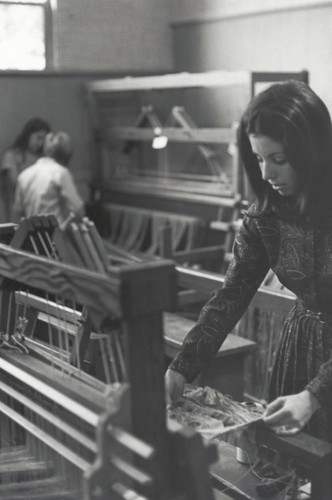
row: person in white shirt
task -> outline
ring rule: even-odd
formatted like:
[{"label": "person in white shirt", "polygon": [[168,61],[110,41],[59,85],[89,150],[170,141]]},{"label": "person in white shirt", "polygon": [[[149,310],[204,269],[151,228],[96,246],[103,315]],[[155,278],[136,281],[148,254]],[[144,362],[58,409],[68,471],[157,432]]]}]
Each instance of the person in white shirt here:
[{"label": "person in white shirt", "polygon": [[38,215],[53,215],[57,218],[59,225],[63,225],[69,219],[72,213],[77,219],[84,215],[84,203],[77,190],[72,175],[67,167],[72,155],[72,143],[68,133],[61,131],[48,133],[45,139],[43,157],[39,159],[31,166],[27,168],[18,176],[15,194],[14,209],[15,215],[18,221],[22,217],[26,217]]}]

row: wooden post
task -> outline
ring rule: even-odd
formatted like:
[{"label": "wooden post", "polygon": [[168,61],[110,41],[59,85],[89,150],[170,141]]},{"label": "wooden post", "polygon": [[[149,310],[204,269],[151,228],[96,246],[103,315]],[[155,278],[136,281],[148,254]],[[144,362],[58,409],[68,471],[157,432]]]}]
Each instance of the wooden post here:
[{"label": "wooden post", "polygon": [[127,361],[129,372],[129,383],[131,391],[131,409],[134,435],[152,445],[156,451],[155,470],[156,498],[160,499],[167,498],[167,492],[169,464],[169,445],[167,441],[164,383],[164,356],[162,310],[173,308],[176,294],[175,268],[173,262],[163,261],[150,262],[149,266],[133,265],[124,270],[120,268],[122,292],[120,295],[123,308],[123,329],[125,333]]}]

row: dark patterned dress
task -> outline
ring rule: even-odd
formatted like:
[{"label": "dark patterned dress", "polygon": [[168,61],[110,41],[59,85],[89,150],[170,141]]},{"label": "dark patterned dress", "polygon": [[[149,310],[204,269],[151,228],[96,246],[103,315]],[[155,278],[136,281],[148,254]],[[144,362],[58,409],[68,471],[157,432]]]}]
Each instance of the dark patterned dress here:
[{"label": "dark patterned dress", "polygon": [[271,213],[255,217],[255,206],[253,205],[245,216],[234,245],[234,257],[227,271],[223,287],[215,292],[203,308],[196,325],[188,334],[178,355],[171,363],[170,368],[183,374],[187,381],[192,381],[204,368],[215,355],[228,334],[232,330],[247,308],[251,300],[270,268],[274,271],[281,283],[296,295],[297,299],[285,322],[276,354],[269,387],[269,401],[279,396],[297,393],[306,388],[316,396],[323,407],[313,416],[307,430],[317,436],[332,442],[332,212],[319,218],[304,217],[294,220],[284,220]]}]

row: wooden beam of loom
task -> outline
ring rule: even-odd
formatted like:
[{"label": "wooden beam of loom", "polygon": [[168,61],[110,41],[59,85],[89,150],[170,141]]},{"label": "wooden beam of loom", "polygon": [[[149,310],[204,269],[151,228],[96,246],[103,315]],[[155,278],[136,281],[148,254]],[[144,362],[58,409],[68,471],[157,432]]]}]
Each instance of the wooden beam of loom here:
[{"label": "wooden beam of loom", "polygon": [[[132,265],[127,268],[115,268],[106,275],[58,262],[51,261],[43,257],[38,256],[0,244],[0,275],[37,288],[42,288],[49,293],[59,293],[65,298],[75,298],[78,303],[85,302],[93,315],[98,327],[104,316],[111,312],[117,316],[123,315],[127,317],[133,317],[153,311],[162,311],[162,301],[166,300],[165,308],[172,308],[174,304],[174,295],[167,290],[163,285],[175,284],[175,273],[173,263],[169,261],[151,261],[148,267],[153,271],[150,277],[144,265]],[[132,303],[126,299],[140,290],[139,302]],[[156,295],[149,288],[159,283],[160,289],[160,294]],[[98,302],[95,295],[98,290]]]},{"label": "wooden beam of loom", "polygon": [[[172,306],[175,294],[172,289],[175,285],[175,272],[173,263],[168,261],[159,261],[112,269],[107,274],[103,274],[58,262],[0,244],[0,275],[16,283],[22,283],[30,287],[43,290],[49,294],[60,295],[65,299],[75,300],[79,304],[84,304],[88,309],[94,327],[98,328],[105,317],[111,313],[122,319],[124,331],[128,340],[127,359],[130,369],[129,380],[131,388],[131,410],[133,417],[133,430],[136,436],[147,441],[158,449],[158,459],[160,466],[160,475],[163,475],[161,464],[167,460],[163,375],[163,348],[161,311]],[[146,408],[154,408],[154,412],[148,412]],[[0,358],[0,368],[2,363]]]},{"label": "wooden beam of loom", "polygon": [[[230,142],[235,140],[236,136],[235,132],[231,129],[221,128],[202,128],[198,130],[188,131],[174,127],[166,126],[162,128],[162,132],[169,140],[173,142],[189,143],[196,144],[198,141],[205,144],[213,144],[221,142]],[[135,127],[123,127],[117,126],[107,131],[106,141],[114,141],[115,138],[125,140],[136,141],[134,140],[152,141],[155,136],[155,132],[151,129],[145,128],[138,129]]]},{"label": "wooden beam of loom", "polygon": [[[34,311],[40,321],[52,321],[55,328],[65,329],[67,321],[71,328],[82,316],[63,304],[74,302],[86,309],[97,329],[108,315],[119,318],[125,339],[126,359],[129,368],[130,400],[124,397],[128,392],[127,383],[121,384],[123,409],[117,403],[114,391],[118,384],[111,391],[102,383],[85,374],[81,378],[79,370],[69,367],[62,372],[63,363],[53,363],[51,349],[39,351],[40,356],[29,355],[9,349],[0,349],[0,372],[1,413],[27,431],[30,440],[36,439],[70,462],[84,473],[85,500],[94,500],[97,491],[99,499],[108,500],[109,496],[123,499],[135,494],[135,498],[158,500],[173,498],[169,493],[170,480],[169,449],[182,439],[181,429],[172,433],[172,445],[167,438],[163,376],[164,372],[164,357],[162,331],[162,310],[174,307],[176,276],[174,265],[171,261],[162,260],[110,267],[106,258],[104,273],[67,264],[0,243],[0,276],[3,280],[1,293],[8,292],[8,297],[13,294],[16,305]],[[26,483],[25,488],[29,497],[35,497],[41,488],[63,488],[55,477],[47,483],[43,480]],[[98,434],[97,443],[74,427],[82,418],[86,425],[96,427]],[[196,474],[204,479],[206,500],[213,500],[212,490],[207,479],[207,469]],[[121,478],[125,476],[145,493],[140,498],[132,488],[124,486]],[[128,455],[138,455],[139,463],[143,461],[148,468],[147,474],[128,459]],[[205,454],[205,448],[198,437],[189,453]],[[125,425],[130,415],[135,438],[124,429],[116,429],[116,425]],[[19,413],[15,407],[5,404],[8,398],[24,406],[28,413]],[[177,459],[179,471],[187,459],[189,450],[185,451]],[[46,292],[46,299],[29,293],[30,288]],[[1,304],[1,314],[13,302],[11,298]],[[48,400],[52,400],[61,411],[50,411]],[[38,351],[37,341],[27,338],[29,347],[35,344],[33,353]],[[63,420],[68,411],[73,416],[75,424]],[[0,494],[7,500],[6,488],[0,487]],[[66,490],[62,490],[56,498],[67,498]],[[29,453],[27,459],[32,465],[37,461]],[[10,489],[18,488],[21,496],[24,487],[22,483]],[[15,457],[16,451],[10,450],[7,457]],[[20,232],[15,228],[20,238],[29,231]],[[91,454],[95,456],[95,463],[91,466]],[[30,420],[31,413],[36,414],[38,418]],[[54,435],[49,431],[54,427],[58,429]],[[53,297],[61,296],[60,305]],[[113,397],[114,407],[107,408]],[[84,456],[78,451],[84,445]],[[59,442],[58,432],[65,437]],[[39,403],[46,398],[45,407]],[[38,451],[40,446],[33,445],[33,449]],[[184,499],[183,495],[176,495],[177,499]],[[210,462],[214,456],[210,453],[208,458]],[[67,241],[59,239],[62,246]],[[47,422],[45,429],[41,422]],[[111,494],[108,485],[111,480]]]},{"label": "wooden beam of loom", "polygon": [[[195,270],[179,266],[176,266],[179,285],[187,289],[196,290],[202,297],[202,294],[208,295],[218,288],[221,288],[224,282],[224,277],[216,274],[205,271]],[[268,306],[269,310],[280,313],[288,313],[295,300],[294,294],[287,294],[261,286],[256,293],[252,300],[251,304],[258,307],[266,307]]]}]

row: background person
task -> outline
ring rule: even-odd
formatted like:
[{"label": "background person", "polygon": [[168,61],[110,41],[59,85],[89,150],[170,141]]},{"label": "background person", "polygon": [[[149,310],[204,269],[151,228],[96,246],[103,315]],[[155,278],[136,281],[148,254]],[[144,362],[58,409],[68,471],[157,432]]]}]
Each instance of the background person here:
[{"label": "background person", "polygon": [[16,183],[18,175],[26,168],[36,162],[37,159],[41,157],[43,150],[45,136],[51,129],[50,125],[43,119],[37,117],[29,120],[23,127],[21,131],[14,141],[10,148],[5,151],[0,165],[2,200],[3,198],[5,212],[4,217],[6,221],[13,221],[13,206]]},{"label": "background person", "polygon": [[84,203],[77,190],[72,176],[67,166],[72,156],[72,144],[69,136],[66,132],[61,131],[57,132],[51,132],[45,137],[44,152],[44,156],[38,160],[35,164],[27,168],[18,176],[16,189],[14,209],[17,219],[37,215],[54,215],[57,219],[60,225],[64,224],[72,212],[78,219],[84,215]]},{"label": "background person", "polygon": [[225,276],[224,286],[215,292],[203,308],[196,325],[188,334],[179,353],[172,362],[165,376],[166,392],[169,399],[175,399],[182,394],[185,382],[191,382],[204,368],[215,355],[226,337],[240,319],[270,268],[274,271],[281,283],[294,293],[298,298],[285,321],[275,358],[269,385],[268,404],[264,417],[265,422],[280,433],[292,435],[303,428],[320,438],[332,441],[332,196],[332,128],[330,115],[323,101],[303,82],[291,81],[272,85],[252,100],[242,118],[238,133],[239,153],[257,199],[246,213],[234,244],[234,257]]}]

